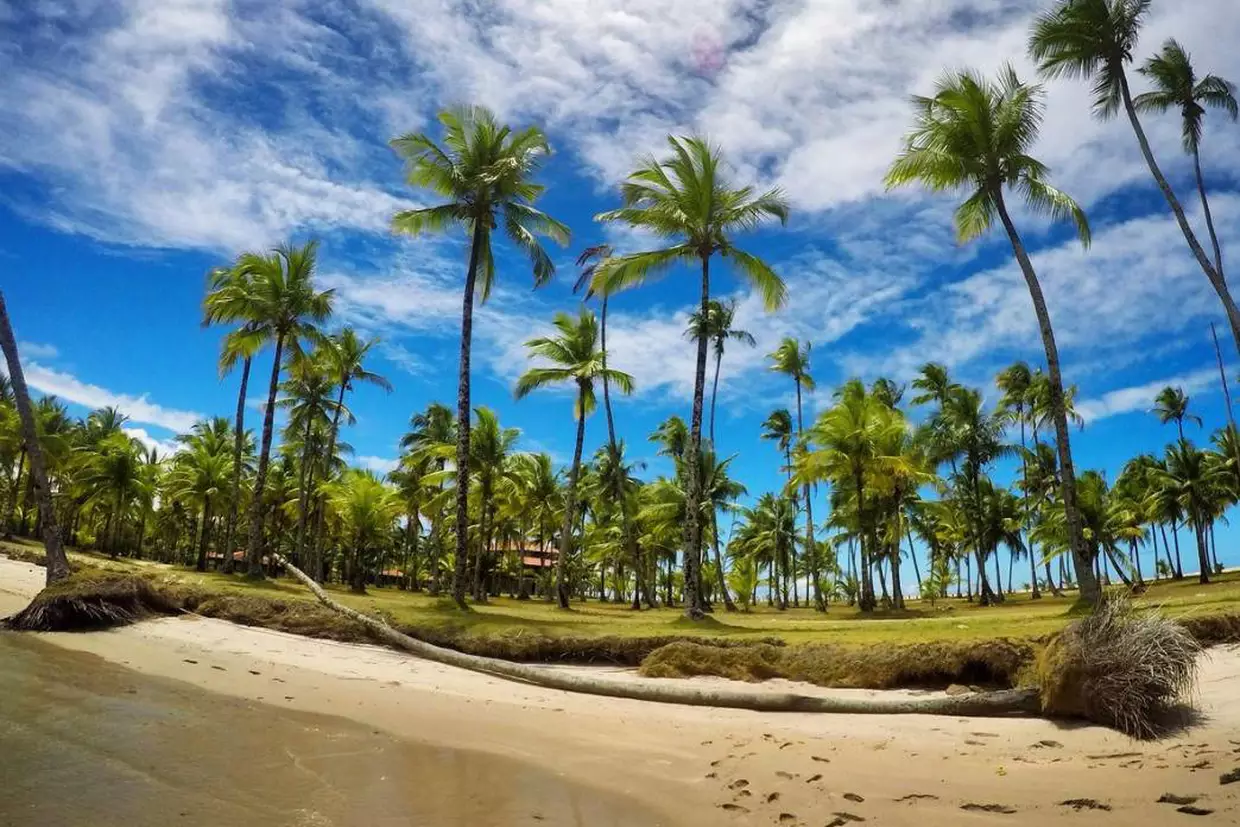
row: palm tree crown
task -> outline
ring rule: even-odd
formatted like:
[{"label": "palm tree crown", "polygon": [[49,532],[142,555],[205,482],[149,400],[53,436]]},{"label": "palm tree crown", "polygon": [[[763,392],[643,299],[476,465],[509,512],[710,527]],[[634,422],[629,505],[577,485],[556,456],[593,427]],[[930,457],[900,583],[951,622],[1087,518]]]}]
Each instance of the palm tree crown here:
[{"label": "palm tree crown", "polygon": [[1154,84],[1155,90],[1135,96],[1134,103],[1138,111],[1162,113],[1174,108],[1181,112],[1183,145],[1186,152],[1191,154],[1198,151],[1202,133],[1202,123],[1207,107],[1222,109],[1234,122],[1240,114],[1233,83],[1213,74],[1198,79],[1188,54],[1176,40],[1169,39],[1160,53],[1148,59],[1139,71]]}]

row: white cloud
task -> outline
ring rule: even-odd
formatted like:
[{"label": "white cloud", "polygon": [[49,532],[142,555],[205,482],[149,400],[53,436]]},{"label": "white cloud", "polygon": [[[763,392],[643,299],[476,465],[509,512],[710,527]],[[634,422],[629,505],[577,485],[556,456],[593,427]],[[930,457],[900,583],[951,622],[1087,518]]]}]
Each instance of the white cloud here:
[{"label": "white cloud", "polygon": [[158,426],[176,432],[188,431],[194,423],[203,418],[200,413],[167,408],[150,401],[145,394],[138,396],[115,392],[80,380],[71,374],[44,367],[35,363],[24,366],[25,378],[28,385],[46,394],[93,409],[112,405],[134,422]]},{"label": "white cloud", "polygon": [[160,460],[170,457],[181,449],[182,445],[172,440],[158,439],[144,429],[126,427],[121,429],[129,436],[138,440],[149,449],[155,449]]},{"label": "white cloud", "polygon": [[395,459],[367,455],[355,457],[355,464],[363,468],[371,470],[381,474],[386,474],[395,470],[399,465],[399,461]]},{"label": "white cloud", "polygon": [[23,341],[18,342],[18,350],[23,360],[42,360],[46,361],[56,359],[59,355],[59,350],[54,345],[48,344]]},{"label": "white cloud", "polygon": [[1136,411],[1147,411],[1152,408],[1155,395],[1166,386],[1178,387],[1188,394],[1215,387],[1219,377],[1216,367],[1203,367],[1183,374],[1110,391],[1098,397],[1079,401],[1076,406],[1077,411],[1087,422],[1093,422],[1113,416]]}]

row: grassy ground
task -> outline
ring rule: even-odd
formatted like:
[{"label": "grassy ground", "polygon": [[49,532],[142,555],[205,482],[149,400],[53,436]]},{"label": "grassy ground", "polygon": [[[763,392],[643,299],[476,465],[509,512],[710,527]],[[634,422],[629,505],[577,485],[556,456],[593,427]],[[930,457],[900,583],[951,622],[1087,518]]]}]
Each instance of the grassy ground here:
[{"label": "grassy ground", "polygon": [[[504,638],[509,641],[559,639],[698,637],[741,642],[777,639],[787,644],[824,643],[853,647],[878,644],[961,643],[1007,638],[1035,639],[1060,630],[1069,620],[1070,597],[1031,600],[1027,594],[1010,595],[1004,605],[983,608],[962,600],[945,600],[932,607],[926,601],[909,601],[906,613],[865,615],[845,605],[832,605],[825,615],[803,608],[780,612],[763,605],[749,613],[720,611],[698,624],[685,620],[675,608],[633,612],[625,606],[588,601],[563,612],[540,600],[519,601],[501,597],[463,613],[448,600],[391,588],[371,588],[366,596],[353,595],[337,585],[328,589],[341,602],[363,611],[380,614],[396,626],[455,641]],[[97,554],[70,552],[70,562],[150,575],[222,597],[263,599],[283,603],[314,600],[307,590],[289,579],[259,582],[143,561],[113,560]],[[1178,619],[1240,612],[1240,572],[1230,572],[1205,587],[1192,580],[1154,584],[1135,603],[1155,607]],[[28,559],[41,553],[41,546],[26,541],[0,542],[0,553]]]}]

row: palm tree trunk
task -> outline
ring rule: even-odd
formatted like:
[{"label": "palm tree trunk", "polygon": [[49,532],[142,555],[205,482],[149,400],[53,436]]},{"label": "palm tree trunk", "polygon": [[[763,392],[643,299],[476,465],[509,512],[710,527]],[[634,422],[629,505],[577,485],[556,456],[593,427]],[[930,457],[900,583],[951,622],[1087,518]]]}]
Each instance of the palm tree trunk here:
[{"label": "palm tree trunk", "polygon": [[1214,573],[1220,569],[1217,556],[1217,549],[1214,520],[1211,520],[1209,527],[1209,536],[1212,565],[1211,572]]},{"label": "palm tree trunk", "polygon": [[1136,572],[1138,585],[1144,585],[1144,580],[1137,540],[1133,539],[1130,542],[1130,546],[1133,565]]},{"label": "palm tree trunk", "polygon": [[[686,480],[686,504],[700,503],[701,483],[701,436],[708,340],[706,336],[698,336],[693,399],[692,405]],[[695,620],[703,617],[700,583],[700,562],[702,533],[701,516],[697,507],[686,507],[684,567],[685,583],[685,616]],[[709,254],[702,255],[700,310],[702,320],[708,318],[710,293],[709,266]]]},{"label": "palm tree trunk", "polygon": [[486,592],[483,587],[483,571],[485,559],[489,552],[491,524],[494,518],[494,509],[491,503],[491,485],[489,480],[482,485],[480,493],[481,497],[479,529],[478,534],[478,549],[475,559],[472,593],[475,603],[486,603]]},{"label": "palm tree trunk", "polygon": [[204,497],[204,505],[202,515],[202,522],[200,534],[199,548],[195,567],[197,571],[202,572],[206,571],[207,554],[208,550],[211,518],[211,500],[209,495]]},{"label": "palm tree trunk", "polygon": [[725,604],[726,612],[735,612],[737,608],[727,588],[720,548],[719,536],[716,513],[712,517],[712,536],[717,575],[717,584]]},{"label": "palm tree trunk", "polygon": [[1005,207],[1001,189],[996,188],[995,197],[996,206],[1006,230],[1030,292],[1044,345],[1050,382],[1051,410],[1055,428],[1061,475],[1061,493],[1064,504],[1070,549],[1081,601],[1088,605],[1096,605],[1101,597],[1101,590],[1090,569],[1084,550],[1084,538],[1077,498],[1075,472],[1071,452],[1062,378],[1057,347],[1049,314],[1036,274],[1018,233]]},{"label": "palm tree trunk", "polygon": [[[1119,72],[1120,87],[1125,110],[1136,135],[1141,151],[1156,182],[1171,209],[1192,252],[1222,302],[1232,330],[1236,347],[1240,352],[1240,312],[1231,296],[1222,273],[1221,258],[1214,233],[1212,219],[1206,204],[1205,209],[1207,224],[1214,239],[1218,265],[1217,269],[1210,261],[1198,240],[1174,192],[1157,164],[1133,103],[1126,75],[1120,67]],[[1200,173],[1200,166],[1195,153],[1195,163],[1197,170],[1197,179],[1204,206],[1205,194]]]},{"label": "palm tree trunk", "polygon": [[[809,564],[810,572],[813,583],[815,607],[817,611],[826,611],[821,591],[814,533],[814,524],[812,514],[812,492],[808,482],[803,487],[806,510],[806,531],[805,554]],[[799,376],[795,378],[797,401],[797,417],[798,437],[803,436],[802,386]]]},{"label": "palm tree trunk", "polygon": [[573,461],[570,470],[568,485],[565,495],[565,511],[557,563],[557,597],[559,608],[564,609],[570,608],[568,586],[566,580],[567,559],[572,547],[573,510],[576,504],[576,489],[579,475],[585,430],[584,387],[579,387],[577,408],[578,416]]},{"label": "palm tree trunk", "polygon": [[475,221],[470,256],[463,297],[458,385],[458,435],[456,456],[457,478],[455,526],[456,530],[456,550],[453,589],[453,597],[459,608],[466,608],[465,598],[467,582],[468,544],[468,501],[471,406],[470,402],[471,380],[470,363],[472,335],[472,316],[476,277],[484,237],[480,222]]},{"label": "palm tree trunk", "polygon": [[0,291],[0,348],[3,352],[22,429],[22,434],[29,465],[29,477],[33,480],[36,499],[39,505],[40,522],[45,547],[46,565],[46,584],[51,584],[68,577],[70,572],[52,505],[51,491],[48,484],[42,448],[38,442],[35,417],[3,295]]},{"label": "palm tree trunk", "polygon": [[24,440],[20,449],[16,475],[9,493],[3,535],[5,539],[11,538],[13,530],[16,524],[16,508],[19,497],[18,493],[21,489],[23,472],[26,462],[27,451]]},{"label": "palm tree trunk", "polygon": [[864,517],[866,505],[864,495],[864,471],[858,466],[854,466],[853,473],[857,500],[856,504],[858,519],[858,543],[860,547],[860,595],[859,606],[862,612],[870,612],[874,610],[876,603],[867,558],[867,542],[869,538],[866,527],[866,521]]},{"label": "palm tree trunk", "polygon": [[312,432],[313,418],[307,414],[303,437],[303,444],[299,471],[298,512],[297,531],[293,558],[298,566],[304,569],[309,568],[313,571],[313,566],[308,566],[304,555],[307,518],[309,507],[309,499],[308,488],[312,474],[312,463],[311,459],[312,449]]},{"label": "palm tree trunk", "polygon": [[721,349],[716,349],[715,354],[715,362],[710,409],[709,430],[712,449],[715,445],[715,420],[717,393],[720,374],[722,356],[723,354]]},{"label": "palm tree trunk", "polygon": [[247,551],[247,577],[261,580],[264,576],[261,559],[261,554],[265,514],[263,495],[268,470],[273,433],[275,405],[279,382],[284,344],[284,333],[280,332],[277,337],[268,395],[264,416],[259,462],[257,467],[249,520],[249,537]]},{"label": "palm tree trunk", "polygon": [[1177,520],[1172,520],[1171,532],[1175,550],[1175,564],[1174,571],[1176,580],[1184,579],[1180,546],[1178,535],[1178,531]]},{"label": "palm tree trunk", "polygon": [[1225,279],[1221,248],[1215,228],[1208,200],[1201,167],[1198,147],[1193,147],[1193,154],[1195,175],[1204,215],[1214,255],[1214,267],[1221,279]]},{"label": "palm tree trunk", "polygon": [[[906,521],[905,526],[905,534],[908,544],[909,553],[913,564],[919,595],[922,593],[922,585],[923,583],[913,541],[912,530],[910,525]],[[933,560],[931,559],[930,564],[933,569]]]},{"label": "palm tree trunk", "polygon": [[228,519],[226,526],[224,548],[224,559],[220,570],[227,574],[232,574],[236,566],[233,557],[233,546],[240,505],[241,462],[243,449],[245,404],[252,361],[250,356],[244,358],[235,419],[232,481],[230,489],[230,505]]},{"label": "palm tree trunk", "polygon": [[1205,530],[1198,519],[1192,519],[1197,542],[1197,546],[1199,561],[1199,583],[1204,584],[1209,583],[1209,574],[1210,562],[1206,544]]},{"label": "palm tree trunk", "polygon": [[114,505],[114,510],[115,518],[112,525],[112,532],[109,544],[109,553],[111,557],[115,559],[118,555],[118,543],[122,528],[123,514],[123,490],[118,489]]},{"label": "palm tree trunk", "polygon": [[1022,467],[1022,508],[1021,533],[1025,540],[1026,548],[1030,559],[1032,599],[1037,601],[1041,596],[1036,572],[1033,540],[1028,528],[1029,511],[1027,476],[1027,449],[1025,433],[1025,421],[1023,405],[1019,405],[1017,411],[1020,427]]}]

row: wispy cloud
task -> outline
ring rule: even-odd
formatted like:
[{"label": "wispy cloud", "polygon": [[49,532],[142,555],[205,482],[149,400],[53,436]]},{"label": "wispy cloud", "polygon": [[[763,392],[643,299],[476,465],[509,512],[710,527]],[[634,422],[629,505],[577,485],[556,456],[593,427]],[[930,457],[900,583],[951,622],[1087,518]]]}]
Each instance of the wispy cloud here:
[{"label": "wispy cloud", "polygon": [[400,462],[396,459],[365,455],[354,457],[355,463],[361,467],[382,474],[386,474],[396,470]]},{"label": "wispy cloud", "polygon": [[41,360],[48,361],[56,359],[59,355],[59,350],[55,345],[23,341],[18,342],[18,350],[23,360]]},{"label": "wispy cloud", "polygon": [[113,406],[134,422],[157,426],[176,432],[188,431],[195,422],[203,418],[199,413],[169,408],[150,401],[145,393],[138,396],[115,392],[93,384],[87,383],[68,373],[44,367],[34,362],[23,367],[27,384],[47,395],[54,395],[64,400],[90,408]]},{"label": "wispy cloud", "polygon": [[1076,404],[1077,411],[1087,422],[1094,422],[1113,416],[1136,411],[1147,411],[1152,408],[1154,398],[1159,391],[1168,386],[1177,387],[1189,394],[1216,387],[1219,377],[1216,366],[1199,368],[1182,374],[1111,391],[1094,398],[1082,400]]}]

